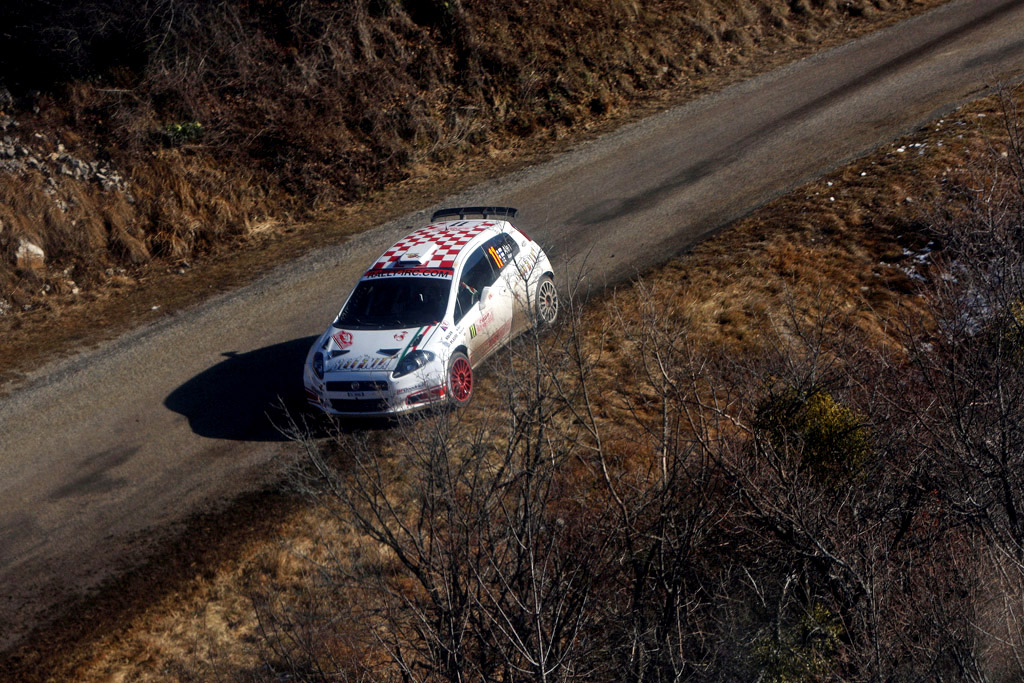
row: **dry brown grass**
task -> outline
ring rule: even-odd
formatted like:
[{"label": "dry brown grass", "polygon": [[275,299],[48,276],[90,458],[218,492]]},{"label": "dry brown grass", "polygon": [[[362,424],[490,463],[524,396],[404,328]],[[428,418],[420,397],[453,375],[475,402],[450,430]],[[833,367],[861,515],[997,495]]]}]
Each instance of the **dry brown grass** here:
[{"label": "dry brown grass", "polygon": [[[683,99],[938,4],[943,0],[824,2],[665,0],[653,3],[576,1],[551,7],[494,2],[454,4],[355,2],[345,6],[310,0],[290,9],[256,3],[223,2],[177,8],[174,2],[155,3],[146,22],[117,0],[96,0],[60,17],[38,14],[37,21],[80,22],[79,68],[88,68],[91,30],[135,40],[135,32],[155,31],[144,59],[50,88],[14,113],[22,127],[12,130],[42,158],[54,153],[58,142],[84,161],[107,159],[128,178],[131,196],[51,173],[68,211],[56,210],[38,171],[24,177],[4,176],[8,227],[0,236],[0,299],[15,304],[1,322],[6,327],[28,310],[72,307],[90,293],[102,296],[107,269],[126,268],[134,280],[182,259],[193,261],[231,243],[233,250],[248,241],[250,223],[292,225],[290,218],[324,214],[413,175],[451,173],[477,154],[510,161],[532,148],[626,116],[640,104]],[[12,254],[21,236],[36,239],[48,253],[48,268],[29,274],[15,272]],[[206,134],[181,144],[169,142],[168,125],[201,121]],[[71,267],[80,295],[55,293]]]}]

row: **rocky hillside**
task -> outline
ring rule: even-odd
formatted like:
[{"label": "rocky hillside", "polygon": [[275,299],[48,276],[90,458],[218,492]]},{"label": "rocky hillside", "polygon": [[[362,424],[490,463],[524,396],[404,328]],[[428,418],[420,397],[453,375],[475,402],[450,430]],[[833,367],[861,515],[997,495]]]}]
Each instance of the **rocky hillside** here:
[{"label": "rocky hillside", "polygon": [[658,0],[643,3],[627,0],[519,1],[402,0],[304,1],[84,0],[70,10],[37,0],[0,8],[0,325],[29,311],[71,305],[112,284],[129,285],[155,263],[183,268],[200,256],[247,243],[254,233],[266,234],[295,218],[323,215],[397,180],[455,166],[475,155],[509,158],[538,140],[560,137],[658,96],[684,97],[753,71],[938,4],[943,0]]}]

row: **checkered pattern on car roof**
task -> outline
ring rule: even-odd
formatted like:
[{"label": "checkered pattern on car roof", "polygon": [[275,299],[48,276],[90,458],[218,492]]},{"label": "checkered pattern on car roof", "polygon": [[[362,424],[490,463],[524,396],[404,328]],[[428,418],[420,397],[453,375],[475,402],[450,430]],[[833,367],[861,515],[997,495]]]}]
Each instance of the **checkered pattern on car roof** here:
[{"label": "checkered pattern on car roof", "polygon": [[431,243],[437,244],[437,248],[431,256],[430,260],[420,266],[424,268],[453,268],[457,256],[472,239],[488,228],[495,227],[496,223],[488,221],[457,221],[453,223],[443,223],[422,228],[408,235],[385,252],[370,270],[382,269],[399,260],[402,255],[416,247]]}]

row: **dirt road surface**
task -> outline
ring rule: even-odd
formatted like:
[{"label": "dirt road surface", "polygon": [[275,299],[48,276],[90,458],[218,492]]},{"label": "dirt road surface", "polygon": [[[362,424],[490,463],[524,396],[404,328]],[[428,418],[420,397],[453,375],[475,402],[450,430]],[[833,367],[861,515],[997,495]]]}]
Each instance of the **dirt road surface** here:
[{"label": "dirt road surface", "polygon": [[[307,346],[329,321],[364,267],[409,227],[423,223],[433,206],[423,212],[373,229],[343,245],[327,247],[236,292],[129,334],[96,350],[53,359],[20,383],[0,407],[0,650],[16,644],[34,626],[60,613],[55,608],[144,559],[155,533],[173,533],[175,522],[274,478],[292,451],[267,419],[278,396],[292,401],[301,393],[300,369]],[[522,228],[548,248],[561,274],[582,272],[593,287],[623,279],[663,261],[774,196],[902,134],[998,84],[1018,81],[1024,73],[1024,0],[973,0],[953,3],[921,17],[620,130],[539,167],[494,180],[443,203],[447,205],[499,204],[520,207]]]}]

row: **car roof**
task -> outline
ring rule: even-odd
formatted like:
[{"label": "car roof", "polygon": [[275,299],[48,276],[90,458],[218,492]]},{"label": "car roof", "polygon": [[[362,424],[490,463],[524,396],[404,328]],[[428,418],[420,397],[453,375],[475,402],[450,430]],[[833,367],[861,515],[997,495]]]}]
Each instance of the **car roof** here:
[{"label": "car roof", "polygon": [[476,242],[481,235],[490,236],[502,232],[508,225],[507,221],[486,219],[466,219],[460,220],[438,222],[416,230],[397,242],[379,257],[377,261],[367,272],[386,270],[390,271],[398,269],[438,269],[451,270],[465,250]]}]

